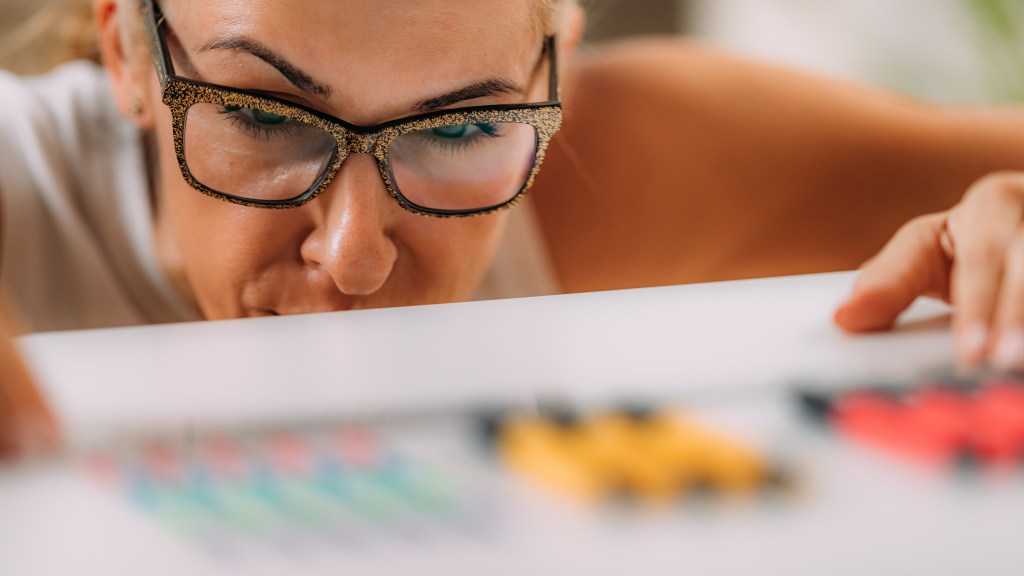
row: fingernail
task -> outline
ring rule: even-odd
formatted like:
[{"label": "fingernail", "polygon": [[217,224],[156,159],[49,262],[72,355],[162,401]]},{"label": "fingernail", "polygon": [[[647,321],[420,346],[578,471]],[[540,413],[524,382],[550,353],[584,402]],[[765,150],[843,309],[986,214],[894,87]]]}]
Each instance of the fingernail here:
[{"label": "fingernail", "polygon": [[868,311],[863,309],[851,308],[850,303],[848,302],[841,305],[834,314],[833,319],[836,324],[843,329],[850,332],[860,332],[877,329],[877,326],[871,321],[875,320],[869,316]]},{"label": "fingernail", "polygon": [[1024,370],[1024,328],[1015,327],[1004,331],[1000,337],[992,358],[993,363],[996,368],[1003,370]]},{"label": "fingernail", "polygon": [[959,334],[959,347],[961,359],[966,363],[972,365],[978,364],[983,360],[989,340],[989,329],[987,325],[983,323],[974,323],[961,330]]},{"label": "fingernail", "polygon": [[834,322],[840,325],[845,327],[848,323],[848,318],[849,314],[847,310],[848,306],[848,302],[844,302],[834,311],[833,318]]}]

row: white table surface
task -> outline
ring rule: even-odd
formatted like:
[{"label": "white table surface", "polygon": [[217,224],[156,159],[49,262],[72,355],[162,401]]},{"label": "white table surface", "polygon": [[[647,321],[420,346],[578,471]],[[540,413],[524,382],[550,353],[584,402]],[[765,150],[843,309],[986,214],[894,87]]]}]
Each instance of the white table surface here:
[{"label": "white table surface", "polygon": [[22,347],[71,433],[98,428],[271,419],[450,409],[500,402],[529,402],[538,395],[587,402],[766,390],[806,376],[829,379],[912,373],[950,365],[952,347],[941,304],[922,300],[906,317],[907,327],[897,332],[850,338],[831,325],[832,311],[849,291],[853,274],[836,274],[396,309],[36,335],[21,340]]},{"label": "white table surface", "polygon": [[164,533],[59,463],[0,470],[0,574],[341,574],[782,574],[1018,574],[1024,563],[1024,485],[1016,475],[986,477],[969,486],[871,453],[811,430],[794,419],[784,391],[797,379],[839,383],[867,377],[896,377],[949,367],[953,351],[942,304],[920,302],[897,332],[858,337],[843,335],[830,324],[831,311],[851,287],[851,274],[830,275],[365,312],[33,336],[20,341],[73,438],[85,438],[100,431],[195,425],[234,425],[297,419],[445,412],[498,403],[528,403],[540,396],[591,404],[624,399],[671,399],[694,405],[701,417],[769,450],[781,449],[805,475],[807,489],[794,504],[750,510],[701,511],[612,521],[598,513],[569,508],[523,488],[505,474],[477,465],[491,482],[502,525],[485,545],[440,539],[423,546],[338,551],[296,564],[283,555],[233,562],[215,561]]}]

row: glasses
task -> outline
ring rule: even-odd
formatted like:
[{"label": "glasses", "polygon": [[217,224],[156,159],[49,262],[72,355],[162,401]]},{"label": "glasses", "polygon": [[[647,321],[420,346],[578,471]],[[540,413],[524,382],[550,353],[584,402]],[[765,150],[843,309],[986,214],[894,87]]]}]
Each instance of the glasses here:
[{"label": "glasses", "polygon": [[405,209],[418,214],[440,217],[459,217],[488,214],[514,205],[533,184],[554,134],[561,128],[562,115],[557,76],[557,55],[555,37],[545,37],[544,54],[550,59],[549,102],[469,107],[413,116],[374,126],[358,126],[302,105],[248,91],[187,79],[176,75],[165,36],[165,19],[155,0],[142,0],[146,26],[164,101],[172,113],[174,145],[183,180],[204,194],[235,204],[259,208],[292,208],[311,201],[330,185],[351,153],[373,155],[389,194]]}]

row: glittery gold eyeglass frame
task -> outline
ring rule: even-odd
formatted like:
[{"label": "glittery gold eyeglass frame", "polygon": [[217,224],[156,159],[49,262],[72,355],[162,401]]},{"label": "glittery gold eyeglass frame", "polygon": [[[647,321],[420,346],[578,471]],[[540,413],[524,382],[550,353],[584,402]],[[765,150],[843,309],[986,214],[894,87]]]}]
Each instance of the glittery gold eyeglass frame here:
[{"label": "glittery gold eyeglass frame", "polygon": [[[155,0],[141,0],[146,33],[162,90],[162,100],[172,113],[174,147],[182,176],[189,185],[202,193],[230,203],[257,208],[281,209],[301,206],[313,200],[332,183],[349,154],[364,153],[374,156],[389,195],[404,209],[417,214],[444,218],[486,215],[514,206],[532,186],[545,157],[552,137],[561,129],[562,107],[559,96],[557,46],[555,37],[549,36],[544,39],[544,53],[549,59],[549,101],[537,103],[479,106],[433,112],[400,119],[373,126],[358,126],[311,108],[257,93],[184,78],[176,75],[164,33],[165,17]],[[193,176],[185,157],[185,126],[189,109],[198,103],[254,109],[290,118],[319,128],[333,135],[337,144],[330,162],[311,187],[299,196],[285,200],[250,199],[225,193],[206,186]],[[522,187],[512,198],[500,204],[468,210],[442,210],[418,205],[401,194],[390,167],[388,155],[389,145],[399,137],[413,132],[447,126],[479,123],[518,123],[532,126],[536,133],[536,146],[532,166]]]}]

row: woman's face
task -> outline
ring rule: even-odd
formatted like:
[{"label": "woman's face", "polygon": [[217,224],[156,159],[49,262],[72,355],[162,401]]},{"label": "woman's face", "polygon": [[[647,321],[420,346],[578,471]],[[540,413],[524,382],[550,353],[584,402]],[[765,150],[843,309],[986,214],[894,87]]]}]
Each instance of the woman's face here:
[{"label": "woman's face", "polygon": [[[364,154],[350,155],[335,180],[318,198],[302,207],[280,211],[237,206],[201,194],[183,182],[173,148],[170,115],[150,74],[146,106],[154,110],[158,159],[159,222],[161,257],[171,273],[183,279],[205,316],[213,319],[458,301],[470,297],[486,269],[503,227],[504,215],[441,220],[406,212],[388,195],[373,157]],[[546,75],[536,67],[541,58],[542,32],[532,14],[532,0],[418,0],[406,2],[383,0],[163,0],[178,74],[216,84],[257,91],[294,101],[360,125],[373,125],[419,113],[418,104],[495,79],[524,90],[501,91],[450,104],[449,108],[546,100]]]}]

